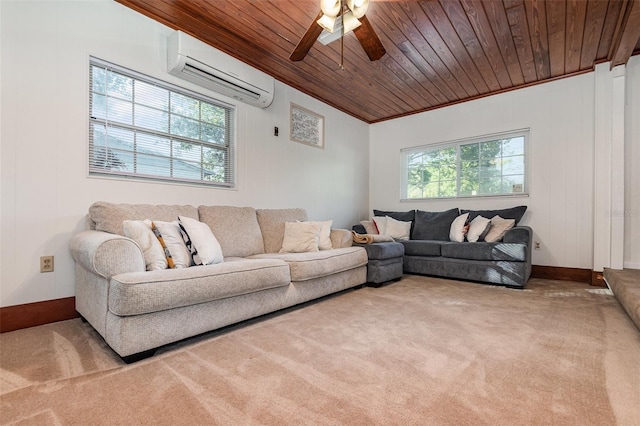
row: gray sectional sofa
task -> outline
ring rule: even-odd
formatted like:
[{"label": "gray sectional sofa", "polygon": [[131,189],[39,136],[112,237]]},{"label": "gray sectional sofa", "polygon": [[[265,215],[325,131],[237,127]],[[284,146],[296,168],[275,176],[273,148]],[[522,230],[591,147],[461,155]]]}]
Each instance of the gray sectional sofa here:
[{"label": "gray sectional sofa", "polygon": [[[501,285],[517,288],[524,288],[531,274],[532,229],[527,226],[517,226],[526,211],[526,206],[519,206],[509,209],[482,211],[452,209],[441,212],[428,212],[417,210],[401,212],[374,210],[374,216],[388,216],[400,221],[411,222],[411,239],[399,241],[404,247],[403,273],[428,275]],[[453,222],[459,215],[469,213],[468,222],[479,216],[491,218],[497,215],[505,219],[513,219],[516,225],[505,233],[501,240],[494,242],[450,242],[450,229]],[[352,229],[359,233],[367,232],[359,224]],[[377,275],[385,275],[385,271],[378,271]]]},{"label": "gray sectional sofa", "polygon": [[[115,352],[129,362],[151,355],[157,347],[366,283],[367,256],[364,248],[352,246],[352,236],[349,230],[330,229],[331,249],[300,253],[278,253],[283,244],[286,222],[307,221],[307,213],[301,209],[254,209],[249,207],[132,205],[97,202],[90,207],[88,218],[90,230],[80,232],[72,238],[70,245],[71,254],[76,263],[76,309],[98,332]],[[222,263],[176,269],[146,270],[145,258],[140,244],[123,234],[123,221],[131,220],[175,221],[179,216],[196,219],[208,225],[219,242],[224,258]]]}]

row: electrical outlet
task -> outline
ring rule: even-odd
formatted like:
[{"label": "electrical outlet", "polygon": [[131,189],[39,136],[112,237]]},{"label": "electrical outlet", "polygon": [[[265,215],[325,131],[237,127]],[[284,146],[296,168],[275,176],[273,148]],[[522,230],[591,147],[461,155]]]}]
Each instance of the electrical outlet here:
[{"label": "electrical outlet", "polygon": [[541,245],[540,242],[536,241],[534,243],[534,248],[535,250],[539,250],[541,249]]},{"label": "electrical outlet", "polygon": [[40,271],[41,273],[48,272],[53,272],[54,270],[54,256],[41,256],[40,259]]}]

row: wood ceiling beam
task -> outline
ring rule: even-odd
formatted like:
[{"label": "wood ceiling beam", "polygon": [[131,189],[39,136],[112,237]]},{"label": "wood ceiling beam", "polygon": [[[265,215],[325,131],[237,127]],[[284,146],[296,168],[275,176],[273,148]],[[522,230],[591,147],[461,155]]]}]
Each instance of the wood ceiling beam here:
[{"label": "wood ceiling beam", "polygon": [[624,3],[622,8],[614,36],[609,56],[612,68],[618,65],[623,65],[627,63],[629,59],[640,39],[640,0],[629,0]]}]

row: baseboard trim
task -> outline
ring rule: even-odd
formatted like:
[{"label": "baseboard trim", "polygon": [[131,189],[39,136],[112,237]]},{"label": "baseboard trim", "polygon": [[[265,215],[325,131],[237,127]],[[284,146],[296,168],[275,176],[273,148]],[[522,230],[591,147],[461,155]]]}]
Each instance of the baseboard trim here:
[{"label": "baseboard trim", "polygon": [[603,287],[607,288],[608,286],[604,278],[603,272],[593,271],[592,270],[592,275],[590,285],[599,287]]},{"label": "baseboard trim", "polygon": [[75,309],[75,297],[64,298],[20,305],[5,307],[0,308],[0,333],[8,332],[31,327],[76,318],[80,316]]},{"label": "baseboard trim", "polygon": [[[602,278],[602,272],[597,273],[595,272],[589,269],[573,268],[536,265],[532,265],[532,272],[531,277],[534,278],[558,280],[579,282],[594,285],[598,280],[593,280],[598,273]],[[602,279],[600,278],[602,285],[605,285]]]}]

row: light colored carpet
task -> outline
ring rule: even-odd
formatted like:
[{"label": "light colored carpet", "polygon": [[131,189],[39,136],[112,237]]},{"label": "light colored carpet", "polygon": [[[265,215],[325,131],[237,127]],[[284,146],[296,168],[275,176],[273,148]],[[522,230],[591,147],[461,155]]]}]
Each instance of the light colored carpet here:
[{"label": "light colored carpet", "polygon": [[23,425],[134,425],[141,424],[194,425],[281,424],[349,425],[640,425],[640,333],[608,290],[575,283],[531,279],[527,291],[407,275],[402,280],[383,287],[353,290],[299,308],[169,346],[154,357],[128,366],[115,356],[89,326],[78,319],[0,335],[0,423]]}]

